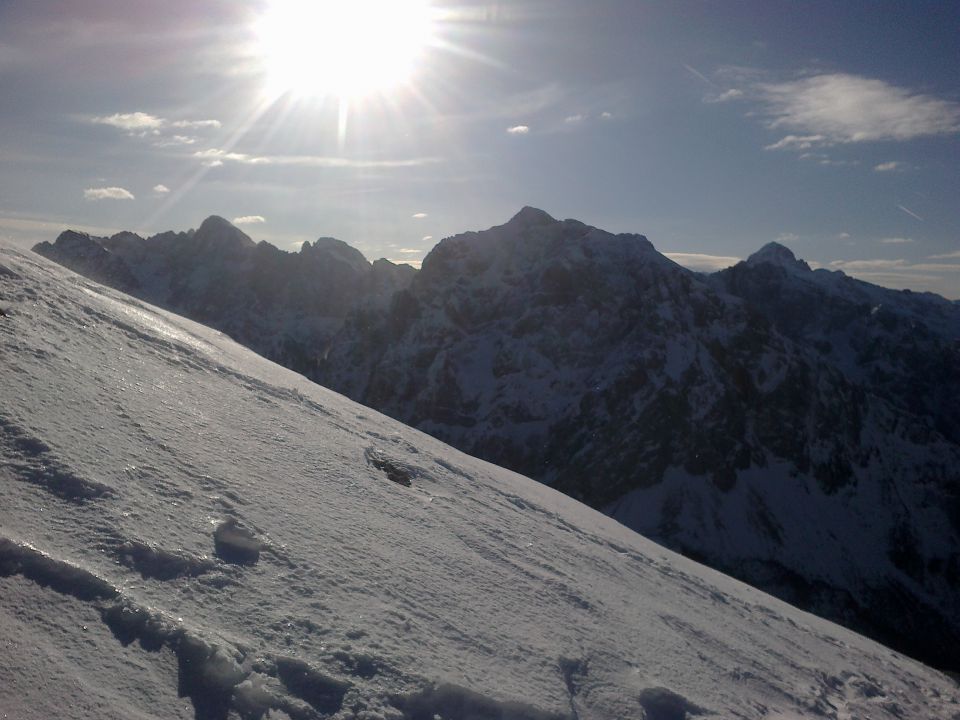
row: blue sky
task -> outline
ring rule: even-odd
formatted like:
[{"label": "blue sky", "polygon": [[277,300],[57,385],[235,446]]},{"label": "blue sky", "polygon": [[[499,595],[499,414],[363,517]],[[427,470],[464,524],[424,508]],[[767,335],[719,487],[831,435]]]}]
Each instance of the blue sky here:
[{"label": "blue sky", "polygon": [[[65,226],[106,233],[129,228],[145,234],[197,226],[210,213],[241,220],[249,235],[287,249],[320,235],[342,238],[369,256],[416,262],[443,236],[501,224],[525,204],[614,231],[645,233],[658,249],[697,269],[721,267],[777,239],[814,265],[842,270],[879,284],[960,295],[960,2],[852,2],[561,0],[490,3],[436,1],[430,6],[431,35],[402,83],[346,100],[340,91],[278,90],[263,39],[263,21],[281,1],[0,1],[0,234],[25,243],[52,238]],[[334,24],[306,10],[299,30],[316,41],[299,56],[302,66],[340,67],[320,50],[345,39],[345,48],[361,46],[365,38],[324,33]],[[373,6],[364,25],[349,33],[381,34]],[[389,27],[408,32],[395,17]]]}]

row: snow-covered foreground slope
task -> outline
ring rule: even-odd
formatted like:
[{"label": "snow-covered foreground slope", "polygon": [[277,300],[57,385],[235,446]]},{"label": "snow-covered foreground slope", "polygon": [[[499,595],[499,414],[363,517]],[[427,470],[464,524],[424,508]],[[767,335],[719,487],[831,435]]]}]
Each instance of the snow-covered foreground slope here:
[{"label": "snow-covered foreground slope", "polygon": [[641,718],[671,720],[697,716],[753,718],[960,718],[960,693],[949,678],[876,644],[663,549],[602,515],[534,481],[481,462],[308,382],[208,329],[145,305],[38,258],[0,247],[0,368],[0,711],[8,718],[437,718]]}]

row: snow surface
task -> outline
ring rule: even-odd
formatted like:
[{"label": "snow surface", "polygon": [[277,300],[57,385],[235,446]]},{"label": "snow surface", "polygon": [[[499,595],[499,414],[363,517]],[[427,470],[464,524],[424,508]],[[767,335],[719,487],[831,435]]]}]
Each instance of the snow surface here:
[{"label": "snow surface", "polygon": [[215,331],[146,305],[9,246],[0,246],[0,353],[3,371],[0,436],[0,713],[5,718],[427,718],[649,718],[960,718],[960,692],[947,676],[651,543],[614,521],[532,480],[474,459],[258,357]]}]

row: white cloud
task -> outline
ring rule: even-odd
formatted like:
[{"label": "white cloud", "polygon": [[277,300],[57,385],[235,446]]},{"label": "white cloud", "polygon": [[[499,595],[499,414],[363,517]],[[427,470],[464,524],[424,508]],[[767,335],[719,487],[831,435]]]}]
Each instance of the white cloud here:
[{"label": "white cloud", "polygon": [[955,251],[949,253],[941,254],[937,254],[929,256],[928,255],[928,259],[960,259],[960,251]]},{"label": "white cloud", "polygon": [[825,136],[821,135],[809,135],[805,136],[787,135],[776,142],[764,147],[765,150],[806,150],[823,144],[826,140]]},{"label": "white cloud", "polygon": [[258,215],[245,216],[237,217],[232,220],[233,224],[239,225],[256,224],[261,224],[266,222],[265,217]]},{"label": "white cloud", "polygon": [[104,187],[100,188],[89,188],[84,190],[84,198],[89,201],[97,201],[106,199],[119,200],[132,200],[136,197],[129,191],[120,187]]},{"label": "white cloud", "polygon": [[666,252],[664,255],[678,264],[695,271],[702,272],[714,272],[731,266],[741,261],[741,258],[729,256],[719,256],[697,253]]},{"label": "white cloud", "polygon": [[157,184],[152,189],[155,194],[160,195],[166,194],[170,192],[170,189],[166,186],[162,184]]},{"label": "white cloud", "polygon": [[427,235],[422,238],[423,243],[424,242],[427,242],[433,240],[433,236],[429,235]]},{"label": "white cloud", "polygon": [[604,120],[608,120],[613,118],[613,114],[609,112],[605,111],[600,114],[600,118]]},{"label": "white cloud", "polygon": [[785,232],[780,234],[775,238],[776,242],[783,244],[791,244],[796,242],[800,240],[800,236],[795,233]]},{"label": "white cloud", "polygon": [[213,119],[209,119],[205,120],[182,120],[170,122],[170,126],[174,128],[187,129],[201,129],[206,128],[219,129],[223,125],[220,121]]},{"label": "white cloud", "polygon": [[416,212],[418,213],[414,213],[411,217],[415,219],[422,219],[428,217],[428,214],[424,212]]},{"label": "white cloud", "polygon": [[564,123],[572,125],[581,123],[585,119],[584,115],[580,114],[576,114],[568,116],[564,119]]},{"label": "white cloud", "polygon": [[212,148],[195,152],[194,157],[203,160],[208,167],[217,167],[227,162],[249,165],[295,166],[304,167],[335,168],[402,168],[426,165],[440,162],[439,158],[415,158],[399,160],[368,160],[339,157],[298,155],[294,156],[272,155],[258,156]]},{"label": "white cloud", "polygon": [[896,171],[902,169],[904,164],[898,161],[891,161],[878,164],[872,169],[877,172],[887,172]]},{"label": "white cloud", "polygon": [[741,89],[732,88],[715,95],[708,95],[703,98],[703,102],[714,104],[727,102],[744,97],[744,93]]},{"label": "white cloud", "polygon": [[894,245],[899,244],[908,244],[914,242],[913,238],[895,237],[887,237],[880,240],[882,244]]},{"label": "white cloud", "polygon": [[841,240],[845,240],[850,238],[851,236],[849,233],[845,232],[840,232],[836,237],[836,239]]},{"label": "white cloud", "polygon": [[397,252],[404,254],[418,254],[422,253],[422,250],[414,248],[400,248]]},{"label": "white cloud", "polygon": [[213,119],[197,120],[180,120],[172,121],[150,114],[142,112],[134,112],[132,113],[118,113],[107,116],[99,116],[91,118],[93,123],[107,125],[132,133],[143,133],[149,131],[157,132],[164,128],[187,129],[221,128],[221,122]]},{"label": "white cloud", "polygon": [[167,122],[163,119],[143,112],[136,112],[132,113],[119,113],[109,116],[95,117],[91,120],[97,124],[101,124],[111,126],[129,132],[133,132],[149,130],[155,130],[161,128]]},{"label": "white cloud", "polygon": [[530,132],[530,128],[525,125],[519,125],[507,128],[506,132],[513,135],[525,135]]},{"label": "white cloud", "polygon": [[825,144],[888,140],[901,141],[927,136],[960,132],[960,104],[892,85],[883,81],[850,74],[837,73],[820,75],[783,83],[760,83],[758,88],[767,107],[771,128],[785,128],[810,136],[823,136]]},{"label": "white cloud", "polygon": [[164,147],[188,145],[193,145],[199,140],[195,137],[176,134],[170,137],[160,139],[153,144],[158,147]]}]

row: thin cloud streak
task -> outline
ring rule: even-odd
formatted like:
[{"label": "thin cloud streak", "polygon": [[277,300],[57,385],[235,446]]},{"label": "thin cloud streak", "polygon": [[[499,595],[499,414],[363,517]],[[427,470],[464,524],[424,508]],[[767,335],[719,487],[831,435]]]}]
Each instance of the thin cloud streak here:
[{"label": "thin cloud streak", "polygon": [[131,113],[117,113],[107,116],[96,116],[90,119],[91,123],[109,126],[129,132],[157,131],[167,127],[179,129],[219,129],[222,125],[220,121],[212,119],[196,120],[180,120],[172,121],[140,111]]},{"label": "thin cloud streak", "polygon": [[440,163],[441,159],[431,157],[396,160],[375,160],[353,159],[344,157],[322,156],[250,155],[245,153],[233,152],[220,149],[208,149],[195,152],[193,156],[205,162],[209,166],[214,167],[230,162],[246,165],[282,166],[328,168],[358,168],[362,169],[375,168],[408,168]]},{"label": "thin cloud streak", "polygon": [[920,216],[908,208],[902,205],[898,204],[896,207],[905,213],[918,220],[919,221],[924,222],[924,218]]}]

